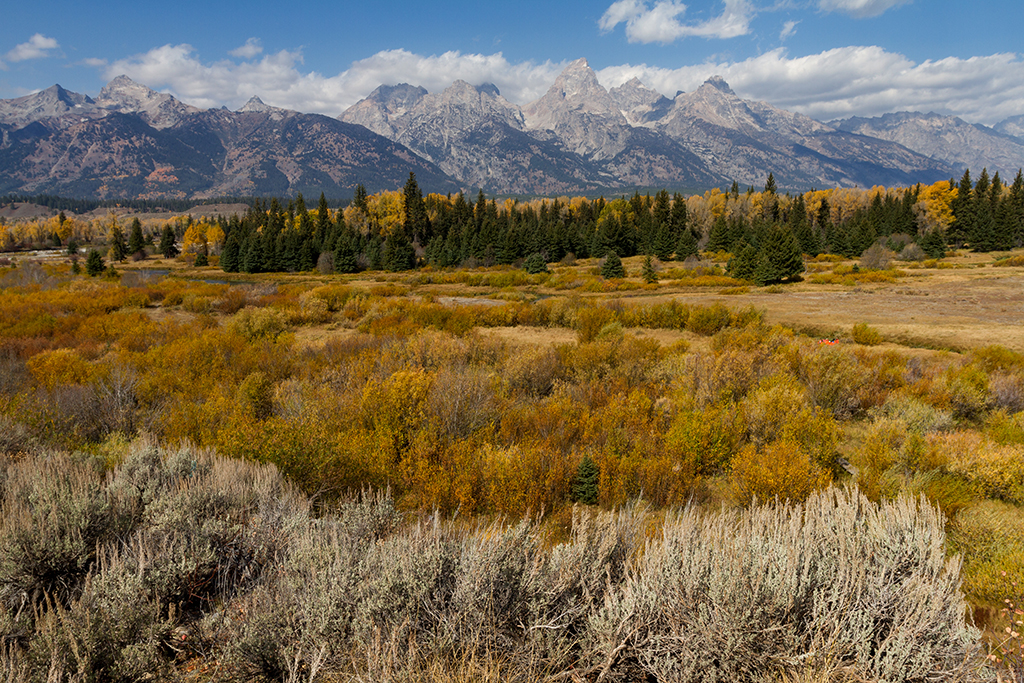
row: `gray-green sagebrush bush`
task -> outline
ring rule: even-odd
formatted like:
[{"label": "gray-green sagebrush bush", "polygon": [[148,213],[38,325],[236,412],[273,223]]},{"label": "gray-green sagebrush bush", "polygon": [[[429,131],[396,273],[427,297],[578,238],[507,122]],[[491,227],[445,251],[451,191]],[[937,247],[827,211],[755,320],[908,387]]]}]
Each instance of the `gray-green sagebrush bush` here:
[{"label": "gray-green sagebrush bush", "polygon": [[170,665],[177,645],[170,642],[170,629],[190,623],[221,600],[247,591],[291,537],[308,523],[308,502],[296,495],[275,469],[215,457],[212,453],[185,448],[166,452],[148,441],[136,443],[123,464],[108,473],[87,458],[52,454],[8,464],[0,480],[0,639],[17,657],[18,667],[29,662],[33,680],[134,680]]},{"label": "gray-green sagebrush bush", "polygon": [[125,681],[182,678],[186,662],[216,670],[216,680],[263,681],[371,680],[376,681],[454,680],[759,681],[788,676],[879,681],[985,680],[978,633],[965,622],[966,606],[959,589],[959,560],[944,555],[944,519],[927,503],[907,499],[876,505],[853,491],[832,489],[812,496],[802,506],[772,505],[715,513],[688,508],[666,516],[660,536],[650,537],[651,512],[637,504],[615,512],[576,509],[568,541],[551,546],[536,523],[475,525],[429,517],[404,522],[389,493],[370,493],[315,516],[273,468],[224,459],[188,448],[165,450],[141,441],[122,464],[109,473],[64,456],[27,458],[3,471],[0,528],[0,680],[12,683],[38,680]]}]

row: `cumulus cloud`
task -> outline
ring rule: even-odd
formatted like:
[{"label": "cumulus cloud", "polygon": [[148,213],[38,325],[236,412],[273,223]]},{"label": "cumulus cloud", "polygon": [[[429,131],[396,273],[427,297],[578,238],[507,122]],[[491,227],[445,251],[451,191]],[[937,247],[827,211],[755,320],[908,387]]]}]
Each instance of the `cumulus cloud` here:
[{"label": "cumulus cloud", "polygon": [[599,22],[599,27],[606,32],[612,30],[621,23],[625,23],[627,40],[634,43],[669,43],[683,37],[730,38],[748,34],[753,9],[747,0],[725,0],[722,14],[702,22],[686,23],[682,21],[688,9],[687,5],[675,0],[656,0],[652,8],[643,0],[617,0],[606,11]]},{"label": "cumulus cloud", "polygon": [[263,52],[263,48],[259,39],[254,37],[248,39],[243,45],[229,52],[230,55],[245,59],[250,59],[254,58]]},{"label": "cumulus cloud", "polygon": [[854,116],[870,116],[905,110],[940,113],[990,125],[1024,110],[1024,60],[1018,54],[999,54],[962,59],[953,57],[916,63],[901,54],[889,52],[877,46],[850,46],[801,57],[790,57],[782,48],[739,62],[713,62],[676,69],[627,65],[605,68],[597,74],[605,87],[614,87],[635,76],[648,85],[670,96],[679,90],[692,91],[711,75],[721,74],[742,98],[766,101],[776,106],[824,120]]},{"label": "cumulus cloud", "polygon": [[826,12],[842,12],[857,18],[864,18],[877,16],[894,7],[908,3],[913,0],[818,0],[819,9]]},{"label": "cumulus cloud", "polygon": [[57,40],[43,35],[44,34],[36,33],[26,42],[18,45],[6,54],[5,59],[10,62],[18,62],[33,59],[41,58],[49,56],[50,51],[57,49],[59,45]]},{"label": "cumulus cloud", "polygon": [[[972,122],[991,124],[1024,111],[1024,60],[1019,54],[999,54],[962,59],[953,57],[916,63],[903,55],[872,46],[851,46],[793,58],[782,48],[739,62],[715,61],[673,69],[644,65],[611,66],[598,71],[599,81],[609,89],[635,77],[668,96],[698,88],[710,75],[721,74],[742,98],[760,100],[822,120],[908,110],[953,114]],[[384,51],[352,63],[348,69],[331,76],[303,70],[301,52],[283,51],[246,60],[202,61],[190,45],[165,45],[140,55],[99,66],[108,79],[122,73],[153,88],[170,91],[185,102],[201,107],[240,106],[255,94],[272,106],[336,116],[383,84],[411,83],[438,93],[459,78],[473,84],[494,83],[508,100],[523,105],[544,95],[565,63],[510,62],[500,53],[486,55],[455,52],[426,56],[399,49]]]},{"label": "cumulus cloud", "polygon": [[256,59],[203,63],[189,44],[160,46],[145,53],[111,63],[102,69],[108,79],[123,74],[150,87],[169,90],[184,101],[200,107],[239,106],[255,94],[272,106],[336,116],[380,85],[404,82],[422,86],[433,92],[441,91],[459,78],[473,84],[494,83],[506,98],[516,103],[535,99],[544,93],[564,66],[560,63],[508,62],[501,53],[489,55],[448,52],[440,55],[422,56],[400,49],[384,51],[354,63],[346,70],[333,76],[301,71],[301,52],[282,51]]}]

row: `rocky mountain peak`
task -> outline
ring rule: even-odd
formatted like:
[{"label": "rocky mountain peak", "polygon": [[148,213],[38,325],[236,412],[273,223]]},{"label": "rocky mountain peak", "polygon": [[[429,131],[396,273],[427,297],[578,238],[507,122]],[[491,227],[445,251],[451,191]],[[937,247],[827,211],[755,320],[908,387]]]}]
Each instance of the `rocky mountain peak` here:
[{"label": "rocky mountain peak", "polygon": [[625,83],[609,90],[609,95],[630,124],[636,126],[647,126],[664,116],[671,107],[672,101],[642,83],[636,76]]},{"label": "rocky mountain peak", "polygon": [[257,96],[253,96],[237,111],[244,113],[256,113],[269,111],[273,108],[266,104]]},{"label": "rocky mountain peak", "polygon": [[736,96],[736,94],[722,76],[718,75],[714,75],[705,81],[701,88],[710,87],[729,95]]},{"label": "rocky mountain peak", "polygon": [[96,108],[92,99],[87,96],[69,91],[56,84],[44,90],[19,98],[8,100],[0,100],[0,123],[17,128],[23,127],[35,121],[46,119],[62,120],[61,127],[79,119],[75,115],[66,120],[61,118],[68,114],[91,116]]},{"label": "rocky mountain peak", "polygon": [[595,72],[590,67],[586,59],[579,59],[569,64],[560,74],[544,96],[534,102],[527,104],[523,109],[527,124],[531,129],[555,129],[568,123],[567,118],[583,116],[590,119],[599,118],[613,125],[628,125],[615,102],[604,87],[599,83]]},{"label": "rocky mountain peak", "polygon": [[146,86],[136,82],[125,75],[119,75],[101,89],[96,103],[101,107],[122,113],[137,113],[150,125],[156,128],[167,128],[176,124],[186,115],[200,111],[197,108],[184,104],[169,94],[157,92]]},{"label": "rocky mountain peak", "polygon": [[581,58],[569,64],[556,79],[549,93],[553,91],[559,91],[564,99],[575,100],[589,98],[598,93],[606,94],[605,90],[598,81],[596,74],[585,59]]},{"label": "rocky mountain peak", "polygon": [[370,102],[377,106],[390,115],[401,115],[405,113],[418,103],[428,92],[425,88],[418,86],[413,86],[407,83],[400,83],[396,85],[382,85],[375,89],[363,102]]},{"label": "rocky mountain peak", "polygon": [[98,97],[99,101],[134,104],[151,100],[159,96],[159,93],[144,85],[137,83],[125,75],[119,75],[104,86],[101,90]]}]

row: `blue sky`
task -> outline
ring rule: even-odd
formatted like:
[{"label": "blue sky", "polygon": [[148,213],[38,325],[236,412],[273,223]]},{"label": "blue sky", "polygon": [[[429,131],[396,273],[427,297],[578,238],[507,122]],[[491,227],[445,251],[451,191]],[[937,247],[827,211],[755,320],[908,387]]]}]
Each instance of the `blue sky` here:
[{"label": "blue sky", "polygon": [[257,0],[245,3],[184,0],[174,3],[38,1],[5,6],[0,49],[0,98],[18,97],[57,83],[71,90],[95,96],[104,84],[119,73],[199,107],[239,107],[253,94],[276,106],[336,116],[381,84],[409,82],[438,92],[459,77],[471,83],[494,82],[506,98],[522,105],[542,95],[567,62],[585,56],[607,88],[635,77],[671,98],[678,90],[691,91],[712,75],[721,74],[741,97],[764,101],[823,120],[904,110],[934,111],[989,125],[1024,112],[1024,7],[1016,0],[996,0],[972,4],[939,0],[646,0],[490,3],[448,2],[443,5],[407,1],[310,3],[297,7]]}]

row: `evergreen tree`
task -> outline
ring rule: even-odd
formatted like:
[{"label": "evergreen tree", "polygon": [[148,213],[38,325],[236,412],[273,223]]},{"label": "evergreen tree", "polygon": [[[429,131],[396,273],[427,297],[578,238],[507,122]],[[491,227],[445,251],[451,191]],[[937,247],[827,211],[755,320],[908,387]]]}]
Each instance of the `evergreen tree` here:
[{"label": "evergreen tree", "polygon": [[645,283],[650,284],[658,283],[658,277],[653,265],[652,260],[650,255],[646,255],[644,260],[642,272],[642,277]]},{"label": "evergreen tree", "polygon": [[675,248],[675,244],[672,238],[671,226],[664,222],[657,230],[654,246],[654,253],[661,261],[670,261]]},{"label": "evergreen tree", "polygon": [[778,283],[785,279],[789,279],[805,271],[801,252],[794,236],[783,226],[774,224],[766,231],[765,238],[760,248],[761,256],[759,263],[754,275],[754,280],[760,285]]},{"label": "evergreen tree", "polygon": [[176,244],[176,236],[174,231],[169,223],[164,226],[162,233],[159,250],[163,257],[169,259],[174,258],[178,255],[179,251]]},{"label": "evergreen tree", "polygon": [[974,189],[972,198],[973,212],[973,228],[968,237],[970,246],[975,252],[987,252],[995,249],[996,233],[995,216],[993,210],[991,193],[992,185],[986,168],[983,168]]},{"label": "evergreen tree", "polygon": [[194,263],[194,267],[205,267],[209,266],[209,262],[207,250],[205,246],[196,256]]},{"label": "evergreen tree", "polygon": [[1010,248],[1024,247],[1024,173],[1020,168],[1011,186],[1008,199],[1010,218],[1010,230],[1008,242]]},{"label": "evergreen tree", "polygon": [[706,247],[706,251],[711,252],[726,252],[731,249],[733,236],[725,217],[723,215],[716,218],[709,233],[709,238]]},{"label": "evergreen tree", "polygon": [[104,261],[98,250],[91,249],[88,254],[85,267],[87,274],[92,277],[96,277],[104,272],[105,268]]},{"label": "evergreen tree", "polygon": [[120,262],[125,260],[128,253],[128,249],[123,232],[114,218],[108,238],[109,248],[109,255],[112,260]]},{"label": "evergreen tree", "polygon": [[601,268],[601,276],[606,279],[621,278],[625,278],[625,272],[624,267],[620,258],[615,251],[609,251]]},{"label": "evergreen tree", "polygon": [[946,238],[944,233],[941,229],[937,228],[926,232],[921,238],[918,243],[922,250],[931,258],[940,259],[945,255],[946,247]]},{"label": "evergreen tree", "polygon": [[697,256],[699,252],[698,244],[697,240],[688,227],[681,231],[680,237],[676,245],[675,250],[676,259],[682,261],[691,256]]},{"label": "evergreen tree", "polygon": [[341,234],[337,240],[334,254],[334,267],[336,272],[341,273],[354,273],[358,271],[357,249],[355,243],[355,235],[351,234],[349,230],[345,229]]},{"label": "evergreen tree", "polygon": [[239,271],[239,245],[236,236],[236,232],[232,231],[228,236],[223,247],[219,262],[221,269],[225,272],[233,273]]},{"label": "evergreen tree", "polygon": [[820,252],[820,243],[817,236],[812,227],[808,217],[803,195],[798,195],[790,209],[788,220],[788,224],[791,231],[796,238],[803,253],[813,256]]},{"label": "evergreen tree", "polygon": [[145,238],[143,234],[140,220],[136,217],[132,222],[127,247],[127,253],[133,256],[137,256],[143,258],[145,257]]},{"label": "evergreen tree", "polygon": [[430,222],[425,204],[414,173],[410,172],[409,177],[404,188],[404,197],[405,217],[404,228],[406,236],[411,240],[418,241],[421,245],[427,243],[431,237]]},{"label": "evergreen tree", "polygon": [[728,264],[727,270],[730,276],[741,280],[754,281],[756,272],[761,260],[761,254],[754,246],[744,242],[741,247],[737,249],[737,255],[730,260]]},{"label": "evergreen tree", "polygon": [[535,252],[524,260],[523,267],[526,272],[531,274],[544,273],[548,272],[547,264],[544,257],[541,253]]},{"label": "evergreen tree", "polygon": [[947,235],[950,241],[959,247],[973,235],[974,227],[974,202],[972,201],[973,187],[969,168],[964,173],[957,187],[957,192],[951,203],[951,209],[953,216],[953,220]]},{"label": "evergreen tree", "polygon": [[588,505],[596,505],[599,500],[599,489],[600,471],[598,466],[589,455],[585,455],[579,465],[572,486],[573,501]]},{"label": "evergreen tree", "polygon": [[381,264],[386,271],[393,272],[400,272],[415,268],[415,251],[409,239],[399,230],[394,230],[384,241],[381,257]]},{"label": "evergreen tree", "polygon": [[678,243],[678,241],[682,236],[683,232],[689,230],[688,212],[686,202],[682,195],[676,191],[673,195],[670,217],[670,222],[674,241]]}]

